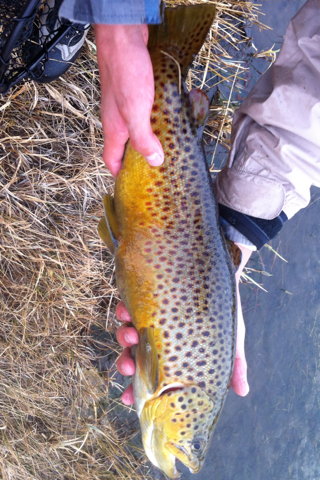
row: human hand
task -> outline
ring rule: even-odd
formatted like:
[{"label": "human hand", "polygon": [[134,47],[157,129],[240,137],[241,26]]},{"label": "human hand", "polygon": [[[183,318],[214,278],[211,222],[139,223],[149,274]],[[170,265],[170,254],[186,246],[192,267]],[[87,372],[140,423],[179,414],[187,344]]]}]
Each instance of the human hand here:
[{"label": "human hand", "polygon": [[160,166],[164,160],[164,155],[160,141],[152,132],[150,121],[150,116],[154,98],[154,82],[152,65],[147,47],[148,35],[148,25],[95,25],[96,45],[101,84],[101,113],[104,135],[104,147],[103,158],[106,165],[115,177],[120,170],[125,144],[129,137],[133,148],[146,158],[151,166]]},{"label": "human hand", "polygon": [[[245,333],[245,326],[242,313],[241,302],[239,290],[239,284],[241,273],[251,255],[252,251],[242,246],[238,245],[242,252],[241,263],[236,274],[236,287],[238,311],[237,339],[234,369],[231,381],[231,385],[234,391],[240,396],[246,396],[249,391],[249,387],[247,379],[247,366],[244,349]],[[136,330],[133,326],[127,326],[131,320],[128,312],[122,300],[116,307],[116,315],[119,320],[127,323],[118,328],[117,333],[117,340],[122,346],[126,347],[120,356],[117,363],[117,368],[122,375],[133,375],[135,371],[135,364],[130,353],[130,347],[138,343],[138,334]],[[134,404],[134,398],[132,384],[122,393],[122,402],[127,405]]]}]

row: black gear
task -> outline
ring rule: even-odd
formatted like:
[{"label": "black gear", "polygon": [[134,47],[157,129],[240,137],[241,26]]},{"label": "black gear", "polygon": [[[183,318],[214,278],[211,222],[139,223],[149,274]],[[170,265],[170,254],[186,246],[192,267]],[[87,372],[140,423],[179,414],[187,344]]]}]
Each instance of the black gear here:
[{"label": "black gear", "polygon": [[[47,83],[56,79],[65,73],[76,59],[81,51],[89,25],[77,24],[73,23],[71,29],[67,34],[61,38],[59,42],[46,56],[37,69],[33,70],[33,76],[34,80],[40,83]],[[41,13],[38,17],[38,22],[34,24],[31,38],[25,43],[22,50],[23,56],[28,64],[28,59],[33,58],[43,49],[46,49],[46,45],[54,36],[65,23],[58,15],[61,4],[63,0],[47,0]]]}]

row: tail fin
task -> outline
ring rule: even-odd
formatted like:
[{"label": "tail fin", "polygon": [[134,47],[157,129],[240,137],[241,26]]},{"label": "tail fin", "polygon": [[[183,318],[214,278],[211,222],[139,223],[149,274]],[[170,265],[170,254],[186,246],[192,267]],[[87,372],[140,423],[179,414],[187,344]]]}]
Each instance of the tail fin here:
[{"label": "tail fin", "polygon": [[167,7],[164,11],[164,21],[159,25],[149,25],[149,37],[148,48],[151,50],[156,47],[164,50],[176,58],[180,65],[182,73],[185,74],[193,60],[193,56],[198,53],[205,40],[214,19],[215,13],[215,5],[211,4],[196,4],[198,5],[180,6],[173,8]]}]

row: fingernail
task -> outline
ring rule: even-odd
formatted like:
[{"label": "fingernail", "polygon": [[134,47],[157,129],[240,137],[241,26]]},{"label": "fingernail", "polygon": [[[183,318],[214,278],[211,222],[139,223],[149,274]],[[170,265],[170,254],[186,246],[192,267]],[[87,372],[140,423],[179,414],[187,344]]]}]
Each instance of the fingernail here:
[{"label": "fingernail", "polygon": [[131,334],[129,333],[125,333],[124,337],[127,343],[131,344],[135,342],[135,340]]},{"label": "fingernail", "polygon": [[163,156],[156,152],[151,155],[146,157],[146,159],[151,166],[159,166],[163,163],[164,159]]},{"label": "fingernail", "polygon": [[134,371],[133,366],[129,364],[130,365],[123,364],[122,366],[122,370],[124,373],[124,375],[133,375]]},{"label": "fingernail", "polygon": [[125,311],[121,311],[121,315],[120,313],[119,318],[120,316],[119,320],[126,321],[130,321],[130,319],[131,321],[130,316],[128,312],[124,310]]}]

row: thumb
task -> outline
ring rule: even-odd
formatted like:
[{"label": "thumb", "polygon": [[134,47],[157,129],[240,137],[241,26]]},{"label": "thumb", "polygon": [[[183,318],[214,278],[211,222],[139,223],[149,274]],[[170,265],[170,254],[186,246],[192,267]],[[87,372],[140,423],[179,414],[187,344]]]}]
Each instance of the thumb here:
[{"label": "thumb", "polygon": [[164,160],[164,154],[161,143],[157,137],[152,131],[149,117],[144,122],[132,126],[128,126],[129,135],[131,144],[134,149],[144,157],[151,166],[158,166],[162,164]]}]

